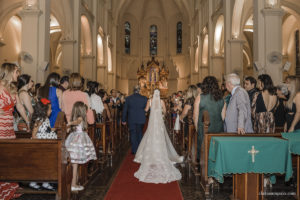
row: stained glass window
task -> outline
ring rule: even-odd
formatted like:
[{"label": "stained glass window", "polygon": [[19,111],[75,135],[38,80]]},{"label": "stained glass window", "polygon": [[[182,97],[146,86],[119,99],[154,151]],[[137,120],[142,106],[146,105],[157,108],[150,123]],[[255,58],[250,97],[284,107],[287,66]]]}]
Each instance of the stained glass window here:
[{"label": "stained glass window", "polygon": [[177,25],[177,51],[175,52],[179,53],[182,53],[182,22],[178,22]]},{"label": "stained glass window", "polygon": [[157,26],[155,25],[151,25],[150,28],[150,53],[151,57],[153,55],[157,55]]},{"label": "stained glass window", "polygon": [[131,29],[130,24],[129,22],[125,22],[125,52],[126,54],[130,54],[130,39]]}]

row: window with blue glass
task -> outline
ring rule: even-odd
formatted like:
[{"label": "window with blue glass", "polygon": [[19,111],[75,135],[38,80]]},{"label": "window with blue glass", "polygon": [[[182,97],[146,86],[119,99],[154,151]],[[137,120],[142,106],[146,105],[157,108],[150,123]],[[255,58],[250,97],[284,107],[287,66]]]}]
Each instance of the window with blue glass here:
[{"label": "window with blue glass", "polygon": [[150,28],[150,54],[151,56],[156,55],[157,55],[157,26],[155,25],[151,25]]},{"label": "window with blue glass", "polygon": [[182,53],[182,22],[178,22],[177,25],[177,51],[175,52],[179,53]]},{"label": "window with blue glass", "polygon": [[129,22],[125,22],[125,52],[126,54],[130,54],[130,39],[131,29],[130,24]]}]

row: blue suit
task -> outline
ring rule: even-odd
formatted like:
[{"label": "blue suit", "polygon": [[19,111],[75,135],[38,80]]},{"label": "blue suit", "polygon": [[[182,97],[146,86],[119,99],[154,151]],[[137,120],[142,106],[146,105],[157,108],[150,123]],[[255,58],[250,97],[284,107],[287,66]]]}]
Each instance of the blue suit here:
[{"label": "blue suit", "polygon": [[[145,109],[147,102],[147,98],[137,93],[134,94],[126,98],[125,104],[123,110],[122,118],[122,122],[128,122],[128,125],[130,133],[130,137],[132,148],[132,153],[134,153],[135,154],[142,139],[143,133],[143,129],[146,119],[145,112],[144,108]],[[127,121],[127,117],[128,115],[128,119]]]}]

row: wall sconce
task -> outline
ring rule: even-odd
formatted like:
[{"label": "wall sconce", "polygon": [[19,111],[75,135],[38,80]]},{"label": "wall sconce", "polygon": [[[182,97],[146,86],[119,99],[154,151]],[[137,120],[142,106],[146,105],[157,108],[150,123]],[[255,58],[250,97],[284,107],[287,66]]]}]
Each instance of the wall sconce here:
[{"label": "wall sconce", "polygon": [[38,1],[36,0],[25,0],[24,9],[28,10],[37,9],[38,7]]},{"label": "wall sconce", "polygon": [[280,4],[280,0],[265,0],[265,7],[266,9],[279,8]]}]

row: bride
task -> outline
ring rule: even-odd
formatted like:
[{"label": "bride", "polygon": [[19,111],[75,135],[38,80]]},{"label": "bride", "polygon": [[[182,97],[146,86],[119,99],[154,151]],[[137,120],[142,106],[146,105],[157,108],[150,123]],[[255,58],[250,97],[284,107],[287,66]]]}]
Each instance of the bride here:
[{"label": "bride", "polygon": [[140,144],[137,151],[134,161],[141,164],[139,170],[133,175],[138,179],[143,182],[150,183],[166,183],[182,179],[181,178],[181,174],[179,170],[174,166],[175,163],[179,163],[183,162],[183,156],[179,156],[176,152],[171,142],[169,137],[164,123],[163,116],[162,112],[166,113],[165,103],[160,99],[160,92],[157,88],[154,92],[153,98],[149,100],[147,106],[145,110],[147,111],[151,106],[150,119],[149,117],[148,127]]}]

